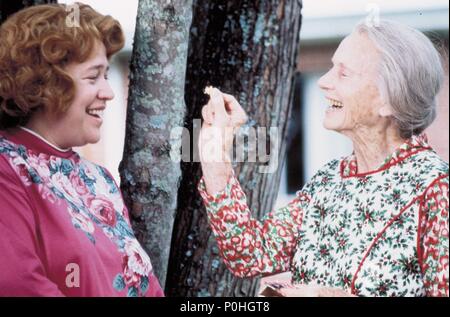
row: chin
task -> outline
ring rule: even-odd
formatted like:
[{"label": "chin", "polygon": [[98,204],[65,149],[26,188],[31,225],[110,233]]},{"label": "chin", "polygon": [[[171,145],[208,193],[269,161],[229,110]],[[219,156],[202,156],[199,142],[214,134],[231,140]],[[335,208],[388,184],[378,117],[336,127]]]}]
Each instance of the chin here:
[{"label": "chin", "polygon": [[326,119],[323,123],[323,127],[328,130],[333,131],[339,132],[340,128],[339,130],[339,124],[334,123],[332,122],[328,122]]},{"label": "chin", "polygon": [[99,142],[100,140],[100,135],[92,135],[86,138],[86,144],[95,144]]},{"label": "chin", "polygon": [[95,144],[99,142],[100,141],[100,137],[95,139],[94,139],[88,142],[90,144]]}]

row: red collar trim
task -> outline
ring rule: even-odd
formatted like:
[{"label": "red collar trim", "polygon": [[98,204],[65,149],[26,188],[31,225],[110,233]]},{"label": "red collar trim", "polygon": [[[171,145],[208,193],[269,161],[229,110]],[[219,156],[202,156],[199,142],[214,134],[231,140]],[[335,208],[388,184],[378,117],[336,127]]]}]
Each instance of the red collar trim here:
[{"label": "red collar trim", "polygon": [[390,155],[380,167],[374,170],[363,173],[358,173],[358,169],[357,164],[356,157],[353,155],[343,159],[340,164],[340,174],[342,178],[359,177],[365,177],[365,176],[381,172],[390,168],[391,167],[396,165],[408,158],[420,152],[427,150],[433,150],[428,144],[426,134],[421,135],[412,137],[406,141]]}]

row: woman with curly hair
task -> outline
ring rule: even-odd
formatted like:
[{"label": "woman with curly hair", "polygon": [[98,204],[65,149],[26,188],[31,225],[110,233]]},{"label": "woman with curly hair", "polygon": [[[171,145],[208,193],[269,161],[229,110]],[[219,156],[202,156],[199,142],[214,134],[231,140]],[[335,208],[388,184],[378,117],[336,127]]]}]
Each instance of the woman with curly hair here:
[{"label": "woman with curly hair", "polygon": [[153,271],[150,259],[134,236],[120,190],[107,170],[80,157],[72,148],[98,142],[106,104],[114,95],[107,81],[109,58],[124,46],[124,37],[120,24],[112,17],[99,14],[87,5],[77,4],[80,14],[79,25],[73,26],[66,24],[68,13],[64,4],[32,6],[15,14],[0,26],[0,252],[0,296],[164,296]]}]

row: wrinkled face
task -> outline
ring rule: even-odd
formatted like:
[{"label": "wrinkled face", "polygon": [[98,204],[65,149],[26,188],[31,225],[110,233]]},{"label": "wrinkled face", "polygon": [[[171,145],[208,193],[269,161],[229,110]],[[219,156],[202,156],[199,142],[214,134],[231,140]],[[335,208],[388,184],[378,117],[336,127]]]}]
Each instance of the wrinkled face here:
[{"label": "wrinkled face", "polygon": [[74,99],[68,110],[58,118],[58,126],[64,128],[59,131],[65,134],[64,137],[60,136],[64,141],[66,147],[79,146],[98,142],[100,138],[100,128],[103,122],[103,112],[106,107],[106,102],[115,98],[107,79],[107,73],[109,69],[109,65],[105,47],[102,43],[98,43],[88,60],[82,63],[74,63],[67,66],[66,70],[70,75],[74,81],[76,94]]},{"label": "wrinkled face", "polygon": [[386,106],[381,97],[378,89],[379,79],[379,70],[380,56],[378,51],[374,45],[367,36],[356,31],[344,39],[339,46],[332,59],[333,67],[318,82],[319,86],[324,92],[329,104],[323,124],[325,128],[339,132],[347,135],[352,133],[362,127],[372,127],[383,124],[386,120],[385,116],[381,114]]}]

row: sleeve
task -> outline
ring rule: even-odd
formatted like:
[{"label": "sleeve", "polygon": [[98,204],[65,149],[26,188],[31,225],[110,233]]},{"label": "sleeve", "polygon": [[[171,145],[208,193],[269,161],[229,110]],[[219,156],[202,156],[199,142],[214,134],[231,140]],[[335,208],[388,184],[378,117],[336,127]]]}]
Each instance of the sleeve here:
[{"label": "sleeve", "polygon": [[225,263],[234,275],[241,277],[250,277],[270,273],[285,271],[289,269],[296,243],[298,232],[302,221],[303,211],[310,200],[304,193],[298,193],[296,198],[286,206],[270,213],[261,222],[253,218],[246,202],[246,197],[237,179],[232,175],[224,191],[217,193],[213,196],[209,195],[206,190],[204,179],[200,180],[199,190],[205,204],[211,228],[216,238],[221,255]]},{"label": "sleeve", "polygon": [[56,284],[47,278],[41,258],[38,256],[36,236],[36,222],[34,218],[34,214],[26,192],[18,177],[9,165],[9,164],[0,154],[0,250],[1,254],[0,261],[0,296],[63,296]]},{"label": "sleeve", "polygon": [[434,181],[426,192],[421,207],[421,222],[419,228],[419,246],[418,244],[419,255],[427,296],[449,296],[449,219],[448,215],[449,211],[449,182],[448,175]]}]

